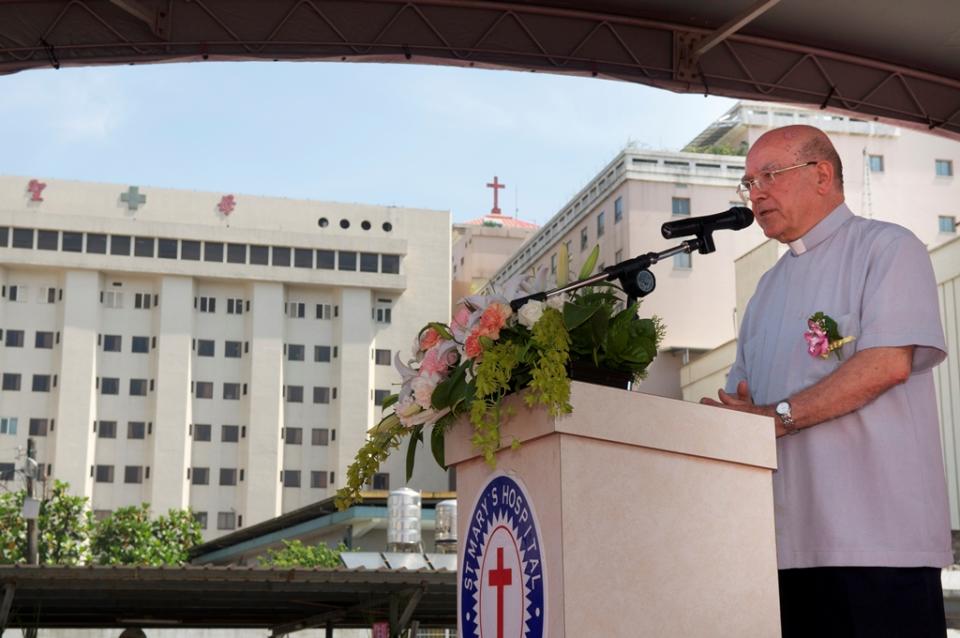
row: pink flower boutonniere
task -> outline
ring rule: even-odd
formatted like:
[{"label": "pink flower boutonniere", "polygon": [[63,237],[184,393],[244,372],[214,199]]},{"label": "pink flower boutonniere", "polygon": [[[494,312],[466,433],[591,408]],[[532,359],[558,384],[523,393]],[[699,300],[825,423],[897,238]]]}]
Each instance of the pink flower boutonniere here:
[{"label": "pink flower boutonniere", "polygon": [[824,313],[818,311],[808,319],[808,330],[803,335],[808,344],[808,352],[811,356],[826,359],[832,351],[840,361],[842,359],[841,349],[844,344],[854,341],[854,337],[840,335],[836,321]]}]

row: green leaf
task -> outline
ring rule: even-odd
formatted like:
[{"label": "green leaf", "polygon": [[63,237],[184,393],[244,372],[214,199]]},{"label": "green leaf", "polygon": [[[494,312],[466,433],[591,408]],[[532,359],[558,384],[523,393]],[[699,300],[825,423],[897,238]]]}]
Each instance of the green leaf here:
[{"label": "green leaf", "polygon": [[447,429],[438,423],[433,426],[431,434],[431,447],[434,458],[439,466],[446,468],[445,457],[445,430]]},{"label": "green leaf", "polygon": [[456,367],[449,377],[437,385],[431,397],[431,404],[434,408],[442,410],[447,407],[451,407],[458,397],[462,396],[465,389],[465,380],[466,368],[472,362],[466,361]]},{"label": "green leaf", "polygon": [[572,331],[583,324],[599,311],[599,306],[588,306],[569,302],[564,304],[563,311],[563,317],[564,325],[568,331]]},{"label": "green leaf", "polygon": [[587,278],[592,274],[598,260],[599,254],[599,245],[595,245],[587,259],[584,263],[579,273],[579,279],[582,280]]},{"label": "green leaf", "polygon": [[422,425],[417,425],[413,429],[409,438],[406,459],[406,481],[410,482],[415,466],[417,444],[423,440]]},{"label": "green leaf", "polygon": [[384,412],[396,403],[399,399],[399,394],[393,394],[386,397],[383,401],[381,407],[381,412]]}]

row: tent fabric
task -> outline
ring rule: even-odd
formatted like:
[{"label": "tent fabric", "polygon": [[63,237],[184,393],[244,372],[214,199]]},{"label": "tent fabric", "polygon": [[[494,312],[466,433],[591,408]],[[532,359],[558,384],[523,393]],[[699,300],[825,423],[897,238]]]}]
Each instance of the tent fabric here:
[{"label": "tent fabric", "polygon": [[806,104],[841,110],[865,118],[901,122],[960,139],[960,3],[930,0],[902,3],[895,0],[731,0],[711,3],[700,0],[611,0],[591,2],[552,0],[503,2],[451,0],[0,0],[0,74],[47,67],[213,60],[322,60],[440,64],[595,76],[641,83],[675,91]]}]

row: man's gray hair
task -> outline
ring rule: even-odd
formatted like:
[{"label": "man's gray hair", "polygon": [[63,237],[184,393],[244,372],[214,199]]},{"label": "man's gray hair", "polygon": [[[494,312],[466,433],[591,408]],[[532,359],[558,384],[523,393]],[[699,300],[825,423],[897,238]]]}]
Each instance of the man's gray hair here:
[{"label": "man's gray hair", "polygon": [[801,161],[829,161],[833,166],[838,188],[841,193],[843,192],[843,177],[842,164],[839,156],[833,145],[825,135],[815,135],[800,148],[798,155]]}]

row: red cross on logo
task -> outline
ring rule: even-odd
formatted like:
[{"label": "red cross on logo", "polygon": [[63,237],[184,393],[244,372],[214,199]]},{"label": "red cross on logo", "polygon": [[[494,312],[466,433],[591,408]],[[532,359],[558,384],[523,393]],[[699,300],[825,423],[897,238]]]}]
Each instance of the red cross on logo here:
[{"label": "red cross on logo", "polygon": [[236,203],[234,196],[231,194],[223,196],[221,200],[218,205],[218,211],[225,215],[228,215],[234,210]]},{"label": "red cross on logo", "polygon": [[512,569],[504,569],[504,562],[503,547],[497,547],[497,569],[491,569],[488,573],[488,585],[497,589],[497,638],[503,638],[504,610],[504,587],[512,585]]},{"label": "red cross on logo", "polygon": [[27,189],[31,194],[31,198],[30,201],[36,202],[40,202],[44,201],[41,195],[42,191],[46,188],[47,184],[39,181],[35,179],[31,179],[28,184]]}]

